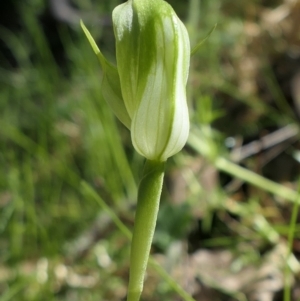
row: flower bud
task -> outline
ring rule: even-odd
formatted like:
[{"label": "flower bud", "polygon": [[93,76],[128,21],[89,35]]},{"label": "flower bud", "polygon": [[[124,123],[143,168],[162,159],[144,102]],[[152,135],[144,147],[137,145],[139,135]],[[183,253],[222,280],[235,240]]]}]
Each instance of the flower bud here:
[{"label": "flower bud", "polygon": [[189,131],[189,119],[186,98],[186,86],[189,66],[190,48],[187,30],[170,5],[163,0],[131,0],[116,7],[113,12],[113,20],[116,43],[117,65],[120,78],[122,95],[128,113],[131,119],[131,134],[134,147],[142,155],[151,160],[163,161],[181,150],[187,140]]},{"label": "flower bud", "polygon": [[190,47],[188,34],[184,25],[179,19],[170,5],[162,0],[128,0],[127,2],[116,7],[113,12],[113,21],[116,44],[117,68],[113,67],[104,57],[86,28],[82,25],[83,29],[103,68],[104,74],[102,85],[102,94],[113,110],[116,115],[131,131],[131,136],[134,147],[138,152],[149,160],[164,161],[182,149],[187,140],[189,132],[189,118],[186,97],[186,85],[188,76],[190,53]]}]

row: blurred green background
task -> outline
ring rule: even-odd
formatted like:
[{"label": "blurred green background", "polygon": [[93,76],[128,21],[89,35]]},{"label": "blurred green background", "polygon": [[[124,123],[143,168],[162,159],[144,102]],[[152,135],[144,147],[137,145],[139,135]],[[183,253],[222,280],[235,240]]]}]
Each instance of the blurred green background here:
[{"label": "blurred green background", "polygon": [[[192,58],[188,89],[188,98],[193,137],[201,144],[199,149],[191,139],[182,152],[168,161],[164,189],[152,254],[174,279],[196,300],[282,300],[283,288],[292,286],[292,300],[299,300],[298,265],[297,257],[300,253],[300,229],[296,209],[291,202],[296,195],[299,170],[300,58],[300,1],[268,0],[239,1],[235,0],[171,0],[171,4],[188,28],[192,46],[203,40],[217,23],[216,28]],[[136,188],[144,160],[133,151],[129,132],[115,119],[101,95],[101,69],[79,25],[81,17],[106,56],[114,62],[114,39],[111,18],[112,9],[122,2],[114,0],[74,0],[69,2],[50,0],[1,1],[0,6],[0,301],[101,300],[125,300],[128,276],[130,243],[113,217],[114,212],[130,230],[134,221]],[[144,300],[182,300],[167,281],[150,267],[145,286]],[[234,166],[222,165],[221,157],[234,162]],[[276,189],[262,179],[269,179],[277,183]],[[271,299],[262,299],[260,292],[268,292]],[[210,274],[219,268],[223,276]],[[251,277],[243,282],[239,273]],[[254,274],[268,268],[269,274]],[[292,264],[284,271],[288,257]],[[289,224],[293,213],[294,227]],[[255,172],[250,174],[243,175],[244,170]]]}]

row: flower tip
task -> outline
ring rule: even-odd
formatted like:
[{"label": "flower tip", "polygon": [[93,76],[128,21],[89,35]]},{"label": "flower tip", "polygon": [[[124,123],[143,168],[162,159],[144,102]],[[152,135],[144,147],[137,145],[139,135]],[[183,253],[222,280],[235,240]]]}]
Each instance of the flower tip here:
[{"label": "flower tip", "polygon": [[97,45],[95,41],[89,31],[84,24],[81,18],[80,23],[80,25],[82,29],[85,34],[85,35],[89,42],[94,52],[97,56],[101,53],[100,50]]}]

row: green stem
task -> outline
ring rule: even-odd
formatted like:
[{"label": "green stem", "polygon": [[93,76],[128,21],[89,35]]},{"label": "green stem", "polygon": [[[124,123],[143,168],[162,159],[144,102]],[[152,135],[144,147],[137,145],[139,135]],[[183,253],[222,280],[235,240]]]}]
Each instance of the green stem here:
[{"label": "green stem", "polygon": [[292,202],[293,202],[297,199],[298,193],[294,190],[272,181],[259,175],[254,172],[240,166],[222,157],[216,155],[215,149],[213,144],[214,142],[206,137],[200,134],[206,134],[201,132],[194,129],[190,133],[188,142],[190,146],[205,157],[211,160],[218,170],[221,170],[242,180],[262,189]]},{"label": "green stem", "polygon": [[286,301],[290,301],[291,299],[291,277],[292,272],[290,268],[289,261],[290,258],[293,253],[292,249],[293,247],[293,243],[296,230],[297,221],[299,209],[300,193],[300,182],[298,179],[298,196],[293,206],[291,219],[290,222],[288,236],[288,251],[284,273],[284,296],[283,300]]},{"label": "green stem", "polygon": [[272,193],[278,196],[286,199],[294,203],[297,197],[297,192],[289,188],[261,176],[252,171],[246,169],[222,157],[218,157],[214,163],[217,168],[234,176],[254,185],[255,186]]},{"label": "green stem", "polygon": [[164,174],[164,168],[165,162],[151,161],[147,160],[144,169],[142,179],[139,186],[138,195],[137,207],[131,247],[130,268],[129,283],[127,301],[139,301],[143,288],[143,284],[149,256],[150,250],[155,228],[159,206]]},{"label": "green stem", "polygon": [[[82,192],[87,199],[92,199],[97,202],[100,207],[105,211],[118,228],[123,234],[127,238],[132,241],[132,235],[130,231],[120,219],[110,206],[107,205],[104,201],[90,185],[83,181],[82,181],[81,185],[82,189]],[[153,258],[149,257],[149,263],[155,270],[169,285],[184,301],[197,301],[192,297],[188,293],[179,285],[177,281],[172,278],[169,273],[164,270],[160,264],[156,262]]]}]

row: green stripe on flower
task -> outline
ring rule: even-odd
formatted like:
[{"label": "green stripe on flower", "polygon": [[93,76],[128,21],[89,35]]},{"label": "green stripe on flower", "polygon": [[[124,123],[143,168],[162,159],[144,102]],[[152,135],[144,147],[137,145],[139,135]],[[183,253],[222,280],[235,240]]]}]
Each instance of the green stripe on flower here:
[{"label": "green stripe on flower", "polygon": [[179,19],[170,5],[160,0],[143,1],[139,0],[132,0],[116,7],[113,13],[113,20],[116,39],[117,62],[123,97],[127,111],[132,120],[131,127],[132,142],[136,150],[147,159],[164,161],[169,157],[180,151],[186,142],[189,130],[189,121],[185,90],[189,66],[190,48],[188,34],[183,24]]},{"label": "green stripe on flower", "polygon": [[190,48],[188,33],[185,27],[169,4],[161,0],[130,0],[118,6],[113,10],[113,21],[116,44],[117,69],[105,59],[87,29],[82,25],[84,31],[103,68],[102,94],[120,121],[131,130],[131,136],[134,147],[142,155],[150,160],[163,161],[180,151],[187,141],[189,130],[189,119],[186,98],[186,86],[189,68]]}]

